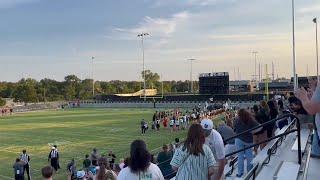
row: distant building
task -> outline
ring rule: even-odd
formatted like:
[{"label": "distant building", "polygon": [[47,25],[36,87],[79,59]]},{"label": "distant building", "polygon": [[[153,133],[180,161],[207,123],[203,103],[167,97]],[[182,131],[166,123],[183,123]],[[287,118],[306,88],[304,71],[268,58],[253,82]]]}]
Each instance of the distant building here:
[{"label": "distant building", "polygon": [[[273,91],[292,91],[293,87],[291,83],[288,81],[273,81],[268,83],[268,89],[270,92]],[[260,82],[259,85],[259,90],[261,91],[265,91],[265,89],[266,83],[264,82]]]},{"label": "distant building", "polygon": [[229,92],[229,73],[227,72],[218,72],[214,73],[204,73],[200,74],[199,79],[199,93],[202,94],[228,94]]},{"label": "distant building", "polygon": [[248,80],[242,80],[240,81],[230,81],[229,84],[229,88],[230,92],[251,92],[251,90],[250,81]]},{"label": "distant building", "polygon": [[[309,87],[308,79],[311,79],[309,78],[313,79],[317,79],[317,76],[312,76],[306,77],[308,76],[301,76],[303,77],[298,77],[298,86],[301,87]],[[293,85],[293,78],[291,78],[291,82]]]}]

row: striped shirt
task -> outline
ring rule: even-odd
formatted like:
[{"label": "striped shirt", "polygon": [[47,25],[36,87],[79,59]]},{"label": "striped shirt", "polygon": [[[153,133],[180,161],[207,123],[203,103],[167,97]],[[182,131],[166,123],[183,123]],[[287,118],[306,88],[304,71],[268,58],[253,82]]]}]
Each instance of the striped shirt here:
[{"label": "striped shirt", "polygon": [[20,157],[21,161],[22,161],[26,164],[28,164],[30,160],[30,158],[28,154],[21,154]]},{"label": "striped shirt", "polygon": [[59,156],[58,151],[56,150],[52,150],[49,155],[49,158],[58,158]]},{"label": "striped shirt", "polygon": [[208,170],[209,168],[214,166],[215,162],[214,156],[213,155],[210,149],[207,145],[204,144],[203,147],[204,155],[200,154],[199,155],[199,156],[192,155],[188,155],[187,150],[183,151],[182,147],[176,150],[174,154],[173,158],[170,164],[175,167],[179,168],[176,176],[176,180],[207,180],[208,178]]}]

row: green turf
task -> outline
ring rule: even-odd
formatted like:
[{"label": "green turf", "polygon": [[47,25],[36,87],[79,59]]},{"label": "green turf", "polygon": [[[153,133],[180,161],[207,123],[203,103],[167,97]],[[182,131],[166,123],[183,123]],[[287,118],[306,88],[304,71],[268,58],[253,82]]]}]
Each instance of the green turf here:
[{"label": "green turf", "polygon": [[128,155],[130,143],[136,139],[142,139],[146,141],[149,150],[153,152],[158,152],[162,144],[171,142],[177,137],[182,138],[186,136],[186,131],[171,133],[166,129],[161,129],[161,132],[148,131],[146,136],[141,136],[139,130],[141,117],[151,121],[154,110],[128,109],[71,109],[64,111],[51,111],[35,112],[19,114],[9,117],[0,117],[0,180],[12,179],[13,175],[12,165],[16,157],[20,154],[21,150],[25,148],[31,156],[31,167],[33,179],[37,180],[41,179],[40,172],[40,168],[48,164],[47,159],[50,148],[48,143],[57,144],[60,152],[60,162],[62,169],[55,176],[55,180],[62,180],[66,179],[66,164],[74,157],[77,161],[77,167],[81,167],[83,158],[86,153],[90,153],[95,146],[100,152],[106,152],[111,148],[118,157],[124,157]]}]

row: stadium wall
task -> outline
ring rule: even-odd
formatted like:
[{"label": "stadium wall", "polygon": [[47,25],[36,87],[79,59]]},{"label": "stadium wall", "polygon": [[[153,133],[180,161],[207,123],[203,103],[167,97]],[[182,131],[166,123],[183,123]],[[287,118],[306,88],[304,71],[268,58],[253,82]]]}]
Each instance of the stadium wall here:
[{"label": "stadium wall", "polygon": [[[201,101],[197,102],[166,102],[154,103],[148,102],[144,103],[136,102],[112,102],[114,103],[106,102],[88,102],[84,103],[82,102],[80,103],[80,107],[85,108],[189,108],[187,109],[193,108],[198,105],[201,104],[202,108],[204,106],[205,102],[206,101]],[[230,106],[236,106],[242,108],[246,108],[258,103],[257,101],[248,101],[246,102],[232,102],[231,101]]]}]

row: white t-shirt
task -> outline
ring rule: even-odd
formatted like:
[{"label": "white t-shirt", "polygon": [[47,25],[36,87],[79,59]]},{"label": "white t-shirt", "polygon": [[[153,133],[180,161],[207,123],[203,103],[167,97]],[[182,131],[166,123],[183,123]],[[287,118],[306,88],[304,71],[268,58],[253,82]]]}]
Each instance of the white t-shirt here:
[{"label": "white t-shirt", "polygon": [[173,118],[171,121],[170,119],[170,125],[174,125],[175,120],[174,122]]},{"label": "white t-shirt", "polygon": [[225,150],[223,141],[222,137],[219,132],[218,132],[214,129],[212,129],[212,131],[210,135],[205,139],[205,144],[209,146],[216,160],[221,160],[225,158]]},{"label": "white t-shirt", "polygon": [[151,163],[146,172],[141,172],[139,178],[139,174],[132,173],[129,167],[127,167],[121,170],[117,178],[117,180],[164,180],[164,178],[161,172],[161,171],[158,166],[152,163]]}]

